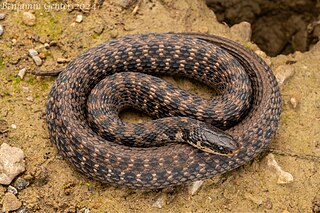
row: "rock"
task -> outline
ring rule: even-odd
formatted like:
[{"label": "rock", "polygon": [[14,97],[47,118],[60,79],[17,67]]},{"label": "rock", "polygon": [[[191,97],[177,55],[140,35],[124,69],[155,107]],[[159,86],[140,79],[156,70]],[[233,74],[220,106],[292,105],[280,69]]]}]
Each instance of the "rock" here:
[{"label": "rock", "polygon": [[7,212],[16,210],[20,208],[22,204],[23,203],[19,200],[18,199],[14,194],[8,192],[8,193],[5,194],[2,200],[2,212]]},{"label": "rock", "polygon": [[22,68],[24,69],[19,70],[18,75],[21,79],[23,79],[25,75],[26,71],[26,68]]},{"label": "rock", "polygon": [[5,143],[3,143],[0,147],[0,184],[9,185],[14,178],[19,174],[25,171],[24,153],[23,152],[20,148],[12,147]]},{"label": "rock", "polygon": [[266,156],[267,162],[267,164],[270,169],[272,173],[273,174],[277,175],[278,178],[277,183],[280,184],[285,184],[293,182],[293,176],[289,173],[284,171],[278,164],[275,159],[273,154],[269,154]]},{"label": "rock", "polygon": [[38,51],[34,49],[30,49],[28,50],[29,54],[30,57],[37,56],[38,55]]},{"label": "rock", "polygon": [[7,14],[1,13],[0,14],[0,20],[1,20],[5,19],[6,15]]},{"label": "rock", "polygon": [[298,104],[298,102],[295,97],[291,97],[290,99],[290,103],[293,109],[296,109]]},{"label": "rock", "polygon": [[244,22],[246,21],[242,22],[238,24],[233,25],[230,29],[231,31],[231,33],[235,33],[239,35],[244,41],[249,42],[251,39],[252,31],[251,24],[248,22]]},{"label": "rock", "polygon": [[114,30],[111,30],[110,33],[111,38],[113,38],[113,39],[117,37],[118,36],[118,32],[115,28]]},{"label": "rock", "polygon": [[292,66],[288,65],[281,65],[277,68],[276,68],[274,72],[278,83],[279,83],[280,86],[287,80],[294,75],[294,68]]},{"label": "rock", "polygon": [[14,187],[10,185],[9,185],[7,189],[7,192],[9,192],[15,195],[18,193],[18,190]]},{"label": "rock", "polygon": [[16,39],[12,39],[11,41],[13,46],[16,45],[17,41]]},{"label": "rock", "polygon": [[19,190],[21,190],[27,188],[28,185],[29,187],[30,183],[30,182],[23,178],[19,177],[14,181],[14,184],[13,185]]},{"label": "rock", "polygon": [[17,128],[15,124],[11,124],[11,128],[14,129],[16,129]]},{"label": "rock", "polygon": [[0,36],[2,36],[4,32],[4,29],[2,25],[0,25]]},{"label": "rock", "polygon": [[42,59],[38,56],[33,56],[32,58],[35,63],[37,66],[41,66],[42,64]]},{"label": "rock", "polygon": [[24,12],[22,18],[23,23],[28,26],[34,26],[36,22],[36,18],[35,15],[30,12]]},{"label": "rock", "polygon": [[104,31],[104,26],[102,25],[97,25],[94,29],[94,33],[95,33],[99,35],[103,33],[102,32]]},{"label": "rock", "polygon": [[25,99],[28,101],[33,102],[33,97],[31,96],[29,96]]},{"label": "rock", "polygon": [[40,52],[38,56],[41,58],[39,59],[46,59],[46,55],[42,52],[41,53]]},{"label": "rock", "polygon": [[83,20],[83,16],[81,15],[77,15],[76,20],[77,23],[81,23]]},{"label": "rock", "polygon": [[46,43],[44,43],[44,47],[47,49],[51,48],[50,47],[50,44]]},{"label": "rock", "polygon": [[203,185],[204,181],[200,180],[201,181],[196,181],[192,183],[193,184],[188,187],[189,194],[194,195],[198,192],[201,186]]},{"label": "rock", "polygon": [[33,184],[36,186],[42,186],[46,184],[49,180],[49,174],[47,168],[42,165],[39,165],[34,171],[32,175],[33,177]]},{"label": "rock", "polygon": [[159,208],[159,209],[163,207],[165,203],[165,200],[163,196],[159,196],[156,201],[152,204],[152,207]]},{"label": "rock", "polygon": [[15,212],[18,213],[29,213],[30,212],[27,207],[23,206],[22,206]]}]

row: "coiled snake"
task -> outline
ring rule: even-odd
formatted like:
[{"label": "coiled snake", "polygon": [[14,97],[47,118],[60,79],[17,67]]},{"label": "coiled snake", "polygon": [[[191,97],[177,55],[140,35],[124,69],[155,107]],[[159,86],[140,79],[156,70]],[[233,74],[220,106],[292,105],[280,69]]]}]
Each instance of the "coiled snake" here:
[{"label": "coiled snake", "polygon": [[[208,178],[234,169],[248,162],[265,149],[278,126],[281,103],[278,85],[272,72],[265,62],[250,50],[236,43],[221,37],[191,33],[167,33],[132,35],[109,41],[88,50],[68,64],[56,80],[47,100],[46,119],[51,140],[57,147],[62,155],[72,163],[78,170],[91,177],[102,182],[134,188],[162,188]],[[150,74],[180,75],[195,79],[215,88],[220,95],[210,100],[205,100],[162,81],[155,77],[147,76],[139,72]],[[118,118],[119,111],[129,106],[137,108],[158,119],[144,123],[125,123]]]}]

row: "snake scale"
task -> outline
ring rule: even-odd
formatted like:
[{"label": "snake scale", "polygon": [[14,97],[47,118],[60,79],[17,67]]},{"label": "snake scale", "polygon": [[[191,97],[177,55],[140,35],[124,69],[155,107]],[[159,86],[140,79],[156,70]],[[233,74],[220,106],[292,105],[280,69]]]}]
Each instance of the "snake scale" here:
[{"label": "snake scale", "polygon": [[[266,63],[250,50],[230,40],[217,36],[193,33],[150,33],[146,34],[131,35],[108,41],[86,51],[67,65],[57,78],[49,94],[46,111],[46,120],[51,140],[57,147],[61,154],[73,164],[80,172],[101,182],[132,188],[162,188],[205,179],[233,170],[251,160],[267,147],[278,126],[281,109],[281,102],[279,90],[275,77]],[[145,74],[162,75],[177,75],[195,79],[215,88],[218,94],[210,100],[203,99],[162,81],[158,78]],[[145,123],[126,123],[119,119],[119,112],[128,106],[140,109],[156,119]],[[213,154],[201,149],[206,141],[212,142],[221,154]],[[189,136],[197,148],[182,142],[188,140]]]}]

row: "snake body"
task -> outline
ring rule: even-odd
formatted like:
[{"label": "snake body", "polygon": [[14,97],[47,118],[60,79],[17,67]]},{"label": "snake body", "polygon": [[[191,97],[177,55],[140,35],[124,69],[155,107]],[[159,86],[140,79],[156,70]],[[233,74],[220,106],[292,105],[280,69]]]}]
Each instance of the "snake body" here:
[{"label": "snake body", "polygon": [[[178,34],[172,33],[151,33],[149,34],[131,35],[106,42],[88,50],[68,64],[64,71],[60,74],[50,92],[47,102],[46,119],[51,140],[57,147],[62,155],[72,163],[79,171],[99,181],[132,188],[161,188],[209,178],[226,172],[245,164],[266,148],[278,126],[281,103],[278,85],[271,70],[264,61],[251,51],[236,43],[221,37],[191,33]],[[196,79],[216,88],[221,97],[210,100],[202,99],[161,81],[155,77],[143,78],[145,74],[136,73],[182,75]],[[211,128],[220,129],[217,134],[205,134],[219,139],[223,143],[230,136],[236,142],[238,149],[234,154],[226,156],[204,152],[185,143],[166,143],[168,142],[188,140],[188,137],[202,136],[196,132]],[[157,119],[146,123],[128,124],[121,121],[118,116],[119,111],[129,105],[142,110]]]}]

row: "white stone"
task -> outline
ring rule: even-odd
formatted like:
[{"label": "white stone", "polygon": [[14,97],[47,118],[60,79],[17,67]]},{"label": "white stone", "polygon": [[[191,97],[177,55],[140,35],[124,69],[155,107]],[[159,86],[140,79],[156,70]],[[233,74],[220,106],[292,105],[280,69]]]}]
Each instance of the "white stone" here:
[{"label": "white stone", "polygon": [[2,25],[0,25],[0,36],[4,33],[4,29]]},{"label": "white stone", "polygon": [[83,16],[81,15],[77,15],[76,20],[77,23],[81,23],[83,20]]},{"label": "white stone", "polygon": [[21,79],[23,79],[25,75],[26,71],[26,68],[22,68],[24,69],[19,70],[18,75]]},{"label": "white stone", "polygon": [[28,52],[29,52],[29,56],[33,57],[34,56],[38,55],[38,51],[34,49],[29,49]]},{"label": "white stone", "polygon": [[163,207],[165,203],[163,196],[159,196],[161,197],[158,197],[156,201],[152,204],[152,207],[159,208],[159,209]]},{"label": "white stone", "polygon": [[6,15],[7,14],[1,13],[0,14],[0,20],[1,20],[5,19]]},{"label": "white stone", "polygon": [[297,108],[298,102],[295,97],[291,97],[290,100],[291,106],[292,104],[293,109]]},{"label": "white stone", "polygon": [[270,168],[273,174],[277,175],[278,178],[277,183],[280,184],[285,184],[293,182],[293,176],[289,173],[285,171],[280,167],[275,159],[273,154],[270,154],[266,156],[267,162],[268,167]]},{"label": "white stone", "polygon": [[36,22],[36,18],[35,15],[30,12],[24,12],[22,18],[23,23],[28,26],[34,26]]},{"label": "white stone", "polygon": [[37,66],[41,66],[42,64],[42,59],[38,56],[33,56],[32,58],[34,62]]},{"label": "white stone", "polygon": [[238,24],[233,25],[230,29],[231,31],[231,33],[235,33],[239,35],[244,41],[249,42],[251,40],[251,36],[252,32],[251,25],[249,22],[244,22],[246,21],[242,22]]},{"label": "white stone", "polygon": [[33,102],[33,97],[31,96],[29,96],[25,99],[27,99],[27,101]]},{"label": "white stone", "polygon": [[23,151],[20,148],[12,147],[4,142],[0,147],[0,184],[9,185],[16,176],[25,171],[25,166],[24,155]]},{"label": "white stone", "polygon": [[204,181],[200,180],[201,181],[196,181],[191,184],[188,188],[189,194],[194,195],[198,192],[201,186],[203,185]]},{"label": "white stone", "polygon": [[278,82],[280,86],[288,79],[292,77],[294,74],[294,68],[292,66],[288,65],[280,65],[279,67],[275,69],[275,74],[277,81]]}]

